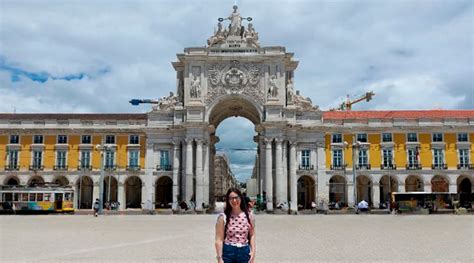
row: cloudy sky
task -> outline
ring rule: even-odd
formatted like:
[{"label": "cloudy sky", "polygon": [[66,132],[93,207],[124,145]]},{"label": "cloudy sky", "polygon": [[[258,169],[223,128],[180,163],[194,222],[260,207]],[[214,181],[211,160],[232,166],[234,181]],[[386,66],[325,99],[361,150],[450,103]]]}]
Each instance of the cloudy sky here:
[{"label": "cloudy sky", "polygon": [[[148,112],[149,106],[132,107],[126,102],[132,98],[157,98],[175,90],[175,74],[170,62],[176,60],[176,53],[182,52],[184,47],[203,46],[215,27],[218,17],[225,17],[231,12],[234,0],[190,1],[184,0],[126,1],[0,0],[0,112],[138,112]],[[253,23],[264,46],[284,46],[301,62],[295,74],[295,87],[323,109],[335,106],[341,102],[346,95],[357,96],[371,89],[377,94],[372,102],[357,105],[355,109],[474,109],[474,9],[472,0],[438,0],[434,1],[390,0],[350,0],[314,1],[307,0],[285,1],[274,0],[256,1],[238,1],[241,15],[254,17]],[[232,152],[233,148],[252,148],[253,127],[250,122],[238,119],[228,119],[217,130],[221,138],[220,149],[231,151],[234,172],[241,178],[248,176],[253,164],[253,155],[246,151]]]}]

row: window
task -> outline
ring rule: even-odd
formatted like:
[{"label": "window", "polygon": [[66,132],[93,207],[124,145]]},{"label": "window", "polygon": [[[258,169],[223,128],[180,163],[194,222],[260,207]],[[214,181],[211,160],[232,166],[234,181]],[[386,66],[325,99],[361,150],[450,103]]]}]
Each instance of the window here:
[{"label": "window", "polygon": [[368,165],[368,159],[367,150],[365,149],[361,149],[359,150],[358,163],[359,167],[367,167]]},{"label": "window", "polygon": [[108,144],[115,144],[115,136],[113,135],[106,135],[106,139],[105,143]]},{"label": "window", "polygon": [[36,144],[43,144],[43,135],[34,135],[34,138],[33,143]]},{"label": "window", "polygon": [[458,142],[468,142],[468,134],[466,133],[459,133],[458,136]]},{"label": "window", "polygon": [[440,168],[444,165],[443,150],[444,149],[433,149],[433,164],[436,168]]},{"label": "window", "polygon": [[82,135],[81,139],[81,143],[84,144],[91,144],[91,136],[89,135]]},{"label": "window", "polygon": [[58,135],[57,139],[57,143],[60,144],[67,144],[67,136],[65,135]]},{"label": "window", "polygon": [[339,168],[343,167],[342,150],[343,149],[335,149],[337,150],[333,150],[333,167],[338,168]]},{"label": "window", "polygon": [[433,137],[432,135],[433,142],[442,142],[443,140],[443,134],[441,133],[433,133]]},{"label": "window", "polygon": [[382,133],[382,142],[392,142],[392,134],[390,133]]},{"label": "window", "polygon": [[170,164],[169,161],[169,151],[167,150],[161,150],[160,153],[160,163],[159,170],[171,170]]},{"label": "window", "polygon": [[419,141],[417,139],[417,134],[415,133],[408,133],[407,136],[407,141],[410,142],[415,142]]},{"label": "window", "polygon": [[36,201],[43,201],[43,193],[37,193],[36,196]]},{"label": "window", "polygon": [[417,149],[408,149],[408,166],[411,168],[417,167],[418,165],[418,156],[419,154]]},{"label": "window", "polygon": [[364,143],[368,142],[367,138],[367,134],[363,133],[359,134],[357,134],[356,140],[360,142],[366,142]]},{"label": "window", "polygon": [[459,166],[463,168],[465,168],[469,166],[469,149],[459,149]]},{"label": "window", "polygon": [[391,149],[383,149],[383,166],[388,168],[392,168],[393,164],[393,150]]},{"label": "window", "polygon": [[38,169],[41,168],[42,164],[42,154],[43,152],[39,150],[35,150],[34,152],[33,150],[33,161],[32,165],[34,169]]},{"label": "window", "polygon": [[91,152],[92,151],[84,150],[82,151],[81,152],[81,161],[80,166],[83,170],[84,169],[90,168]]},{"label": "window", "polygon": [[8,160],[8,165],[10,170],[18,170],[18,157],[19,151],[17,150],[8,150],[7,156]]},{"label": "window", "polygon": [[342,134],[333,134],[332,137],[332,143],[342,143]]},{"label": "window", "polygon": [[19,144],[19,135],[10,135],[10,144]]},{"label": "window", "polygon": [[110,169],[114,168],[114,162],[115,156],[114,151],[108,150],[105,153],[105,167],[106,169]]},{"label": "window", "polygon": [[139,136],[137,135],[130,135],[129,142],[129,144],[139,144]]},{"label": "window", "polygon": [[62,151],[57,151],[57,156],[56,165],[58,169],[65,169],[66,167],[66,158],[67,152],[64,150],[60,150]]},{"label": "window", "polygon": [[310,166],[310,150],[302,150],[301,161],[301,165],[303,168],[304,169],[308,169]]},{"label": "window", "polygon": [[139,151],[137,150],[131,150],[133,151],[129,151],[129,167],[132,168],[138,168],[139,166]]}]

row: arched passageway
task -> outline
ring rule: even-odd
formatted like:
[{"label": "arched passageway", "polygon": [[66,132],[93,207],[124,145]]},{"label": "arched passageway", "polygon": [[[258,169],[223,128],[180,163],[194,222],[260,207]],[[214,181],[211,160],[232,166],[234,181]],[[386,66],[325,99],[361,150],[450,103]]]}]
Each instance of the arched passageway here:
[{"label": "arched passageway", "polygon": [[329,202],[332,203],[338,203],[339,207],[343,207],[347,206],[347,199],[346,182],[345,178],[341,176],[337,175],[334,175],[329,181]]},{"label": "arched passageway", "polygon": [[93,182],[91,178],[87,176],[81,176],[78,180],[76,186],[76,191],[78,199],[78,203],[77,207],[80,209],[92,209],[93,197]]},{"label": "arched passageway", "polygon": [[418,176],[410,175],[406,178],[405,183],[405,191],[408,192],[421,192],[425,189],[424,188],[423,182]]},{"label": "arched passageway", "polygon": [[449,192],[449,184],[448,179],[445,178],[445,177],[438,175],[437,175],[433,177],[431,181],[431,191],[434,192]]},{"label": "arched passageway", "polygon": [[301,209],[312,209],[312,203],[315,202],[315,182],[311,177],[307,176],[302,176],[298,179],[297,184],[297,200],[298,208]]},{"label": "arched passageway", "polygon": [[4,181],[4,185],[12,186],[16,186],[19,185],[20,182],[18,178],[14,176],[8,178]]},{"label": "arched passageway", "polygon": [[363,200],[364,200],[371,206],[373,205],[372,194],[372,182],[369,177],[368,177],[364,175],[361,175],[357,177],[357,203],[358,203]]},{"label": "arched passageway", "polygon": [[65,186],[69,185],[69,180],[64,176],[60,176],[56,177],[53,181],[53,183],[58,185],[61,186]]},{"label": "arched passageway", "polygon": [[398,183],[397,179],[393,176],[386,175],[381,178],[379,183],[380,187],[380,204],[383,204],[388,206],[388,204],[390,201],[390,194],[394,192],[398,192]]},{"label": "arched passageway", "polygon": [[106,176],[104,179],[104,189],[103,193],[104,207],[108,207],[108,205],[112,202],[117,202],[118,200],[118,186],[117,179],[116,179],[112,176]]},{"label": "arched passageway", "polygon": [[172,190],[173,184],[172,180],[168,177],[166,176],[162,176],[164,177],[159,178],[156,183],[155,198],[155,208],[171,208],[172,200]]},{"label": "arched passageway", "polygon": [[141,208],[142,190],[142,182],[140,178],[136,176],[131,176],[126,180],[125,184],[126,204],[126,208]]},{"label": "arched passageway", "polygon": [[469,177],[460,176],[457,181],[458,188],[457,190],[459,194],[459,199],[461,207],[470,208],[472,207],[472,203],[474,199],[472,188],[472,183]]},{"label": "arched passageway", "polygon": [[32,176],[34,177],[30,178],[27,184],[27,185],[31,187],[35,186],[44,185],[44,179],[40,176]]}]

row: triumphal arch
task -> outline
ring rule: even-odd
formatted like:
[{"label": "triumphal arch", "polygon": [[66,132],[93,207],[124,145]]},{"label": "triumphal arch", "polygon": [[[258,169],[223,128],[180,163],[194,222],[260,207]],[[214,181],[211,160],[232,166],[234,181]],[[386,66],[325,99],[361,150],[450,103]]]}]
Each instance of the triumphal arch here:
[{"label": "triumphal arch", "polygon": [[[169,176],[173,183],[173,208],[183,201],[195,206],[196,211],[201,211],[213,202],[213,163],[216,143],[219,139],[215,135],[216,128],[225,119],[232,116],[245,117],[255,125],[255,141],[258,145],[257,176],[256,180],[258,191],[266,196],[268,211],[272,211],[277,206],[289,207],[292,211],[297,211],[297,158],[298,148],[310,149],[311,162],[319,167],[324,168],[324,132],[314,128],[321,124],[322,113],[317,106],[312,105],[311,100],[302,96],[294,87],[294,75],[299,62],[282,46],[262,46],[259,41],[259,36],[252,23],[252,18],[242,16],[235,5],[233,11],[227,18],[219,18],[213,35],[208,38],[206,47],[186,47],[183,53],[177,54],[177,61],[172,63],[176,73],[176,93],[161,99],[148,115],[146,162],[148,167],[155,167],[158,163],[160,149],[170,150],[172,157]],[[146,186],[149,200],[153,200],[157,177],[154,169],[146,169]],[[317,169],[307,169],[306,174],[316,182]]]}]

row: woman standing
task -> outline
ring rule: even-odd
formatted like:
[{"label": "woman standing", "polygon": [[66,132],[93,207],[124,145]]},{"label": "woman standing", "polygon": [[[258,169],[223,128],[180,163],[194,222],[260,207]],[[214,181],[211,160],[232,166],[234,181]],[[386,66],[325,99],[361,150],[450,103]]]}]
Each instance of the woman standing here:
[{"label": "woman standing", "polygon": [[230,188],[226,194],[226,203],[224,212],[219,215],[217,220],[216,227],[215,247],[216,249],[218,263],[239,263],[248,262],[253,263],[255,258],[256,248],[255,239],[256,235],[254,218],[248,211],[241,192],[235,188]]}]

